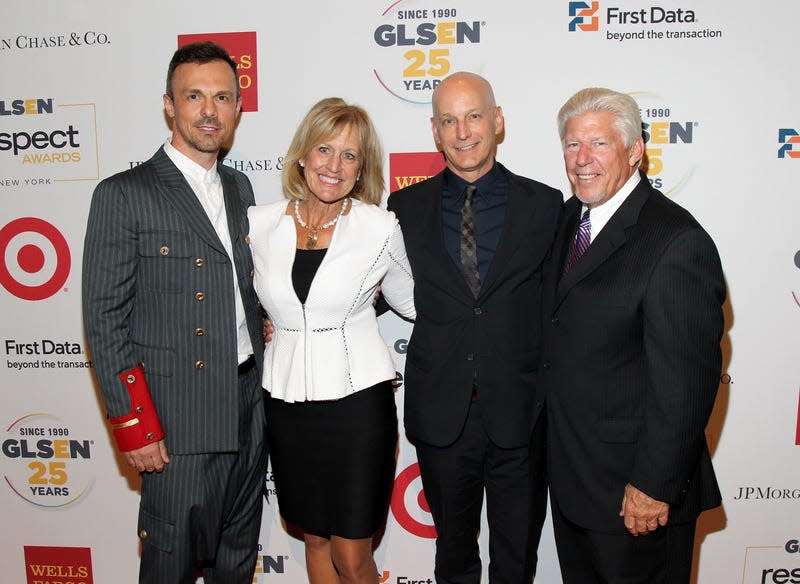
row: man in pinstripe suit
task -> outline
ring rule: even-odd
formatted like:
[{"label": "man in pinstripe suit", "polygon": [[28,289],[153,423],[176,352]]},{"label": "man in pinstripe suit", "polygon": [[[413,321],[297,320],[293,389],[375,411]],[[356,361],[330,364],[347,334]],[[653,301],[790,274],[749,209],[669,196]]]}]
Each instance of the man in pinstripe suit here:
[{"label": "man in pinstripe suit", "polygon": [[577,93],[561,108],[558,119],[567,173],[575,196],[565,203],[563,222],[553,248],[551,263],[544,285],[544,355],[539,379],[548,415],[548,475],[556,543],[564,584],[689,584],[695,523],[700,512],[720,504],[720,495],[704,435],[719,383],[725,287],[718,253],[711,238],[688,212],[651,187],[639,166],[645,153],[638,105],[630,96],[602,88],[588,88]]},{"label": "man in pinstripe suit", "polygon": [[211,43],[196,43],[177,50],[170,63],[163,106],[172,123],[172,136],[146,163],[102,181],[95,190],[87,226],[83,267],[83,312],[89,341],[114,438],[127,463],[142,474],[138,531],[142,546],[139,582],[172,584],[193,582],[200,570],[206,583],[250,583],[256,560],[266,456],[260,372],[263,350],[261,311],[251,284],[252,259],[245,241],[247,207],[255,202],[249,179],[218,161],[219,151],[231,141],[241,104],[235,64],[223,48]]}]

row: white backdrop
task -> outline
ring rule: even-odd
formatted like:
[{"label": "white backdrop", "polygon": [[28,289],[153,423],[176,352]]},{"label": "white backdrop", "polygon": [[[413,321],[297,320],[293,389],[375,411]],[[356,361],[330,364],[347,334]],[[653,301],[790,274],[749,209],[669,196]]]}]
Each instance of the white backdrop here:
[{"label": "white backdrop", "polygon": [[[800,315],[800,241],[796,224],[800,167],[800,87],[794,55],[800,2],[786,0],[736,4],[719,0],[645,2],[641,0],[531,2],[460,0],[352,0],[345,2],[143,1],[120,3],[86,0],[26,2],[6,0],[0,10],[0,311],[3,358],[0,364],[1,474],[0,581],[11,583],[135,583],[138,560],[136,524],[138,478],[128,473],[115,455],[91,374],[79,312],[82,244],[90,196],[98,180],[149,158],[169,134],[161,104],[167,64],[181,35],[200,34],[225,42],[246,77],[246,106],[228,162],[249,174],[259,203],[279,199],[281,160],[299,119],[318,98],[337,95],[365,106],[376,122],[385,147],[387,180],[393,185],[432,173],[425,154],[435,150],[429,127],[430,90],[448,71],[473,70],[490,79],[506,117],[506,134],[497,156],[508,168],[568,191],[554,120],[559,106],[579,88],[597,84],[632,93],[640,103],[648,134],[649,179],[699,218],[719,246],[729,290],[724,369],[708,435],[724,498],[723,506],[700,521],[695,579],[703,584],[800,582],[800,464],[800,375],[797,350]],[[394,501],[376,557],[382,581],[394,584],[433,581],[433,539],[411,447],[401,439]],[[302,544],[283,530],[273,496],[263,518],[260,559],[254,582],[305,582]],[[380,321],[401,372],[409,325],[385,315]],[[560,583],[549,522],[540,549],[539,583]]]}]

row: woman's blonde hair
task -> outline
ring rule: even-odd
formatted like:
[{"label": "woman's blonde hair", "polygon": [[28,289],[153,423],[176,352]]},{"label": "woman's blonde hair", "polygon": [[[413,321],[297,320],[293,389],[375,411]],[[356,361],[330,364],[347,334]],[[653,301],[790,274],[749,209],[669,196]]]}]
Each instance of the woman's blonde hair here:
[{"label": "woman's blonde hair", "polygon": [[322,143],[340,133],[345,127],[350,126],[359,139],[360,161],[360,175],[349,195],[364,202],[379,205],[384,191],[383,164],[383,152],[377,133],[366,111],[359,106],[348,104],[342,99],[337,97],[330,97],[317,102],[305,116],[295,133],[285,158],[282,174],[282,183],[284,195],[291,200],[305,200],[308,194],[308,189],[300,162],[315,145]]}]

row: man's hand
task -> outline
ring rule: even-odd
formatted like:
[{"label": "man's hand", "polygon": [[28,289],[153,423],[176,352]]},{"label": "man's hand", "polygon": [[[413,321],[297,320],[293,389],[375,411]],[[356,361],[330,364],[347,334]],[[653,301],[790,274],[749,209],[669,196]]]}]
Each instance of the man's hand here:
[{"label": "man's hand", "polygon": [[140,472],[162,472],[165,464],[169,463],[169,458],[164,440],[156,442],[135,450],[124,452],[123,454],[128,465]]},{"label": "man's hand", "polygon": [[269,343],[272,339],[274,332],[274,327],[272,323],[268,318],[264,318],[263,323],[263,337],[265,345]]},{"label": "man's hand", "polygon": [[654,531],[660,526],[667,526],[669,509],[669,504],[654,499],[630,484],[626,484],[625,490],[619,515],[623,517],[625,526],[630,533],[635,536],[647,534]]}]

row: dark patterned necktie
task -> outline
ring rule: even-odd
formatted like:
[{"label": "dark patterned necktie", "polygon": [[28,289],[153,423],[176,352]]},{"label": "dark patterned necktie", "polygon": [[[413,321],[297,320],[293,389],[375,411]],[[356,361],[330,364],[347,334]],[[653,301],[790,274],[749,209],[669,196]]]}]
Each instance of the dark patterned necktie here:
[{"label": "dark patterned necktie", "polygon": [[472,205],[474,196],[477,189],[474,185],[467,185],[465,192],[465,198],[461,215],[461,229],[460,256],[462,268],[462,272],[469,287],[474,297],[477,297],[480,290],[480,278],[478,269],[475,218],[475,212]]},{"label": "dark patterned necktie", "polygon": [[584,213],[581,219],[576,236],[571,245],[567,259],[564,266],[564,274],[566,274],[575,264],[588,248],[590,244],[591,229],[590,216],[590,211],[588,208]]}]

